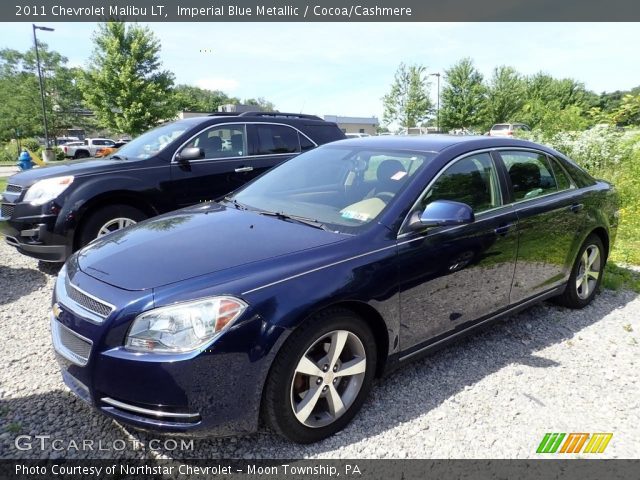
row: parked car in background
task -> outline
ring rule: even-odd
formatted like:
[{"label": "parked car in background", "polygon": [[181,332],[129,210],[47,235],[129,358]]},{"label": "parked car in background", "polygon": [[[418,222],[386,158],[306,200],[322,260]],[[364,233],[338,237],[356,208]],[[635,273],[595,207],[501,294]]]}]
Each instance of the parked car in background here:
[{"label": "parked car in background", "polygon": [[515,132],[520,131],[530,131],[530,127],[525,124],[519,123],[505,123],[501,124],[496,124],[492,126],[489,132],[489,136],[513,136]]},{"label": "parked car in background", "polygon": [[80,142],[80,139],[77,137],[57,137],[56,139],[56,143],[59,147],[60,146],[67,144],[71,142]]},{"label": "parked car in background", "polygon": [[76,145],[75,141],[73,146],[67,145],[67,150],[65,150],[65,156],[76,159],[87,158],[96,156],[96,154],[103,149],[114,147],[116,142],[114,140],[103,138],[87,138],[80,145]]},{"label": "parked car in background", "polygon": [[1,203],[0,230],[8,244],[16,247],[19,252],[45,261],[62,262],[74,251],[96,238],[150,217],[182,207],[219,197],[237,188],[276,165],[300,153],[325,143],[345,138],[337,125],[314,116],[282,113],[248,112],[240,114],[217,113],[211,116],[191,118],[163,125],[129,142],[108,158],[71,162],[57,162],[53,165],[20,173],[9,178]]},{"label": "parked car in background", "polygon": [[102,158],[110,156],[114,154],[120,148],[125,145],[128,141],[117,140],[112,147],[106,147],[98,149],[94,156],[97,158]]},{"label": "parked car in background", "polygon": [[618,225],[618,198],[611,184],[596,180],[563,155],[545,146],[512,139],[463,136],[355,138],[325,145],[286,162],[218,203],[210,202],[167,214],[99,239],[70,258],[56,281],[51,329],[64,380],[74,394],[120,422],[146,429],[199,434],[247,433],[256,430],[260,417],[276,431],[295,442],[315,442],[344,428],[363,405],[374,378],[483,325],[550,297],[571,308],[586,307],[596,295]]},{"label": "parked car in background", "polygon": [[84,142],[79,140],[75,141],[71,141],[60,145],[59,144],[57,148],[63,152],[64,152],[65,157],[69,158],[73,158],[75,154],[77,148],[84,147]]},{"label": "parked car in background", "polygon": [[360,138],[369,137],[372,135],[365,133],[358,133],[348,132],[350,133],[345,133],[345,137],[348,138]]}]

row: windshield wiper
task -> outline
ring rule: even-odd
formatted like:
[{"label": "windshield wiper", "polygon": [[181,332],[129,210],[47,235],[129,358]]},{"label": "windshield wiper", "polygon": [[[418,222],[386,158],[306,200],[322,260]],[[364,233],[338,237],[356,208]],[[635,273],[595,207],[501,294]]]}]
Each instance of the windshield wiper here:
[{"label": "windshield wiper", "polygon": [[110,156],[110,159],[121,160],[127,160],[127,157],[115,154]]},{"label": "windshield wiper", "polygon": [[239,202],[231,196],[225,196],[224,199],[225,201],[233,204],[237,209],[242,210],[249,210],[251,209],[247,206]]},{"label": "windshield wiper", "polygon": [[260,211],[256,212],[262,215],[275,217],[284,220],[289,220],[327,231],[332,231],[322,223],[315,220],[300,216],[287,214],[280,212]]}]

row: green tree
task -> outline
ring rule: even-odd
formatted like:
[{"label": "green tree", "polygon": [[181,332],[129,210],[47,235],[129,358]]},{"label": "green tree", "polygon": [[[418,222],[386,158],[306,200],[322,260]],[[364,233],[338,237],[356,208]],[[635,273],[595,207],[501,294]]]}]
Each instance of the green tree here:
[{"label": "green tree", "polygon": [[[36,61],[35,48],[25,52],[9,49],[0,50],[0,139],[5,140],[16,136],[17,131],[20,137],[44,136],[42,108]],[[45,106],[48,121],[49,133],[51,139],[61,135],[67,128],[84,126],[86,118],[83,114],[82,96],[77,83],[80,73],[79,69],[67,67],[67,58],[54,51],[50,51],[46,44],[39,42],[38,45],[44,82]]]},{"label": "green tree", "polygon": [[93,39],[95,46],[91,61],[91,66],[84,76],[81,86],[85,100],[95,113],[99,124],[115,133],[139,134],[161,122],[173,118],[177,110],[173,95],[173,75],[168,71],[162,70],[159,55],[161,47],[159,41],[148,27],[140,27],[136,24],[128,25],[123,22],[109,22],[100,25]]},{"label": "green tree", "polygon": [[427,118],[431,112],[433,107],[429,94],[429,84],[426,73],[426,67],[415,65],[408,66],[401,62],[396,72],[393,83],[389,93],[383,97],[384,110],[383,121],[386,125],[396,122],[403,128],[414,127]]},{"label": "green tree", "polygon": [[443,129],[464,128],[471,128],[483,126],[487,123],[487,89],[483,82],[483,76],[475,67],[470,57],[461,60],[451,68],[445,71],[446,84],[442,91],[440,122]]},{"label": "green tree", "polygon": [[254,106],[258,107],[258,110],[265,111],[276,111],[275,105],[271,102],[262,97],[256,98],[251,98],[243,100],[243,104],[248,105]]},{"label": "green tree", "polygon": [[519,122],[518,114],[524,104],[525,98],[526,84],[524,79],[514,68],[507,66],[501,66],[495,68],[487,90],[487,119],[489,124],[508,122]]},{"label": "green tree", "polygon": [[219,106],[230,103],[239,103],[237,98],[230,97],[220,90],[210,90],[188,85],[181,84],[176,86],[174,90],[174,98],[177,111],[205,112],[217,112]]}]

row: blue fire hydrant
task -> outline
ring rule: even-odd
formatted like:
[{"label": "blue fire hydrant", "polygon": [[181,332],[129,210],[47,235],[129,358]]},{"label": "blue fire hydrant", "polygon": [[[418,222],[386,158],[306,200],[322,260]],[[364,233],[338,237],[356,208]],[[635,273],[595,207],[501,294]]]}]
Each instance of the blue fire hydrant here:
[{"label": "blue fire hydrant", "polygon": [[32,168],[34,164],[33,163],[31,158],[29,154],[26,150],[23,150],[19,157],[18,164],[17,162],[18,167],[22,170],[27,170]]}]

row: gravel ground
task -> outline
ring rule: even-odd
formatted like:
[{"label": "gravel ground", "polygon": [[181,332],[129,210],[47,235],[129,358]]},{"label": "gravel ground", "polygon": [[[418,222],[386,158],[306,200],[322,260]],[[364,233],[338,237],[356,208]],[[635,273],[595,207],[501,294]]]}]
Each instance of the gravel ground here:
[{"label": "gravel ground", "polygon": [[[102,416],[72,396],[63,385],[50,344],[48,312],[54,278],[37,270],[37,262],[17,254],[4,243],[0,244],[0,347],[4,364],[0,370],[0,458],[160,458],[478,458],[535,458],[536,447],[546,432],[614,432],[603,458],[640,458],[640,356],[640,297],[632,292],[603,292],[588,309],[573,312],[546,302],[458,342],[432,356],[412,364],[378,382],[360,414],[343,432],[318,444],[303,446],[291,444],[265,430],[250,436],[193,441],[193,450],[179,451],[166,438],[138,433]],[[44,451],[40,449],[40,441],[34,441],[32,450],[17,451],[14,441],[18,435],[46,435]],[[83,440],[93,440],[93,449],[59,449],[73,441],[80,445]],[[60,441],[51,449],[54,438]]]}]

